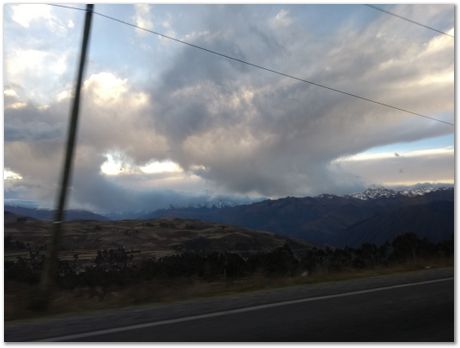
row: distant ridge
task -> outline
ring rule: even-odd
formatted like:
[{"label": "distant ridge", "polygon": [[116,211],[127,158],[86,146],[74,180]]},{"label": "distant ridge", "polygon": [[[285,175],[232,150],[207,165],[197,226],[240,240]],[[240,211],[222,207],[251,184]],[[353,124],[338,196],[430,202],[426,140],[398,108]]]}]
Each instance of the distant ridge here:
[{"label": "distant ridge", "polygon": [[[267,231],[288,237],[302,240],[314,245],[340,247],[357,247],[364,243],[381,244],[393,239],[398,235],[411,232],[435,242],[452,238],[454,231],[454,189],[451,185],[429,184],[419,184],[411,187],[389,188],[374,186],[362,192],[341,196],[324,194],[313,197],[289,197],[272,200],[268,199],[252,203],[237,205],[206,205],[202,206],[164,209],[142,214],[136,213],[124,215],[123,219],[142,220],[165,218],[177,218],[198,220],[208,222],[234,225],[244,228]],[[52,220],[53,210],[28,208],[6,205],[5,210],[5,219],[8,212],[21,216],[41,220]],[[66,220],[92,220],[96,221],[115,220],[102,215],[82,210],[67,210]]]},{"label": "distant ridge", "polygon": [[[5,205],[4,209],[5,213],[9,212],[20,216],[27,217],[40,220],[52,220],[54,217],[54,210],[43,209],[31,208],[16,206]],[[101,221],[110,220],[106,217],[89,211],[83,210],[67,210],[65,214],[67,221],[76,220],[88,220]]]},{"label": "distant ridge", "polygon": [[143,218],[154,218],[175,217],[230,224],[248,228],[263,230],[304,240],[312,244],[342,247],[346,246],[355,247],[365,243],[381,244],[392,239],[397,235],[411,232],[433,241],[449,240],[454,234],[454,189],[442,187],[425,191],[412,191],[408,192],[377,188],[367,190],[360,194],[342,196],[326,195],[299,198],[291,197],[232,207],[216,208],[179,208],[160,210],[147,215]]},{"label": "distant ridge", "polygon": [[448,190],[454,187],[451,185],[446,185],[432,184],[426,183],[424,184],[419,184],[409,187],[401,187],[392,189],[381,186],[372,186],[360,193],[354,193],[344,197],[352,197],[364,200],[370,199],[381,198],[387,198],[394,197],[399,195],[411,197],[424,195],[431,192]]}]

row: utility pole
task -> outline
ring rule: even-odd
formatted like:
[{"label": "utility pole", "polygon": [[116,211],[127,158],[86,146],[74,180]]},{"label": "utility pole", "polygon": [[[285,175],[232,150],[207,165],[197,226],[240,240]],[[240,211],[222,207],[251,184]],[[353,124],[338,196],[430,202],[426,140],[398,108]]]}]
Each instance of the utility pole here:
[{"label": "utility pole", "polygon": [[66,202],[68,188],[71,180],[72,167],[77,131],[80,102],[81,90],[88,48],[94,4],[87,4],[86,11],[83,34],[77,78],[74,91],[69,128],[68,132],[65,156],[60,185],[57,203],[52,229],[52,233],[48,247],[40,285],[40,298],[41,306],[47,307],[52,289],[54,285],[57,273],[58,259],[58,254],[61,238],[62,240],[62,223],[65,217],[64,211]]}]

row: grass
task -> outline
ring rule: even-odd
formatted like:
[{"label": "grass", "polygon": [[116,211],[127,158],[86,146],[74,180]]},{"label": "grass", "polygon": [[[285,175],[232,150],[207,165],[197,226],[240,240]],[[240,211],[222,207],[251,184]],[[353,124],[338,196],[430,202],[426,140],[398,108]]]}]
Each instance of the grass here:
[{"label": "grass", "polygon": [[5,309],[4,316],[6,321],[74,313],[82,313],[90,311],[156,303],[168,303],[185,300],[225,295],[235,295],[251,291],[325,282],[361,278],[412,271],[430,268],[453,267],[453,258],[447,258],[405,263],[388,267],[378,267],[361,270],[350,270],[338,272],[319,272],[308,276],[282,277],[268,277],[260,275],[237,279],[232,281],[224,280],[207,282],[199,279],[176,279],[157,281],[159,280],[145,282],[139,285],[121,288],[111,288],[104,292],[101,288],[79,288],[72,290],[59,290],[55,292],[49,307],[46,311],[39,312],[31,309],[29,305],[36,290],[35,287],[20,283],[5,280]]}]

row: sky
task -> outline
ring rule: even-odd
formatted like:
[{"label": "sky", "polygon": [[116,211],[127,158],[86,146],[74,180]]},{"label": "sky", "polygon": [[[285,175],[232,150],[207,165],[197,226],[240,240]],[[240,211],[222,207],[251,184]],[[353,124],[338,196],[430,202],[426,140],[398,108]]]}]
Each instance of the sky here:
[{"label": "sky", "polygon": [[[369,185],[410,185],[423,182],[454,183],[454,127],[287,78],[193,48],[95,15],[83,87],[80,119],[69,206],[101,212],[146,211],[222,199],[244,202],[252,199],[359,192]],[[454,38],[360,5],[202,5],[96,4],[95,10],[141,27],[291,75],[452,123],[454,119]],[[5,4],[4,14],[4,202],[48,208],[54,206],[62,163],[73,88],[81,40],[84,12],[40,4]],[[398,5],[380,5],[387,10],[454,35],[454,5]]]}]

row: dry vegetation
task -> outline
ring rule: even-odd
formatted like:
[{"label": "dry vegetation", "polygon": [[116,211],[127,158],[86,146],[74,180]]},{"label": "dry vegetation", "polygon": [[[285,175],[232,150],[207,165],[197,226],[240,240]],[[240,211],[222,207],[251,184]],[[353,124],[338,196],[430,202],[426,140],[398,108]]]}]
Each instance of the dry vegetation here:
[{"label": "dry vegetation", "polygon": [[259,275],[229,281],[219,280],[221,281],[204,282],[200,279],[176,279],[156,281],[150,281],[143,283],[141,287],[137,286],[122,288],[114,288],[104,295],[102,289],[80,288],[72,290],[57,290],[48,310],[44,312],[37,312],[29,308],[30,299],[35,290],[33,286],[16,282],[5,282],[5,320],[9,321],[35,317],[50,316],[67,313],[78,313],[91,311],[157,303],[166,303],[213,296],[231,295],[258,290],[342,280],[405,272],[430,268],[453,267],[453,258],[438,259],[413,262],[407,262],[396,266],[386,267],[378,267],[362,270],[352,270],[337,272],[321,272],[316,274],[290,277],[281,276],[275,277],[270,277]]},{"label": "dry vegetation", "polygon": [[[133,251],[136,255],[160,257],[177,253],[204,249],[208,252],[221,252],[226,251],[247,253],[269,251],[282,245],[288,241],[295,248],[309,247],[304,243],[290,240],[267,232],[253,231],[239,227],[191,220],[177,219],[161,219],[146,221],[129,220],[121,221],[81,221],[65,222],[64,227],[64,236],[61,247],[61,259],[73,259],[74,255],[78,254],[79,260],[92,260],[96,255],[97,250],[122,248]],[[9,216],[5,222],[5,237],[17,241],[35,246],[46,245],[51,228],[50,222],[19,218],[14,216]],[[10,259],[27,255],[27,250],[5,250],[5,258]]]},{"label": "dry vegetation", "polygon": [[51,224],[9,215],[5,220],[5,320],[13,320],[37,316],[111,308],[158,302],[167,302],[269,288],[376,275],[427,268],[453,266],[453,240],[435,243],[420,239],[413,234],[401,235],[390,243],[379,246],[368,244],[355,249],[317,248],[269,233],[252,231],[233,226],[178,219],[166,219],[146,221],[97,222],[93,221],[69,222],[65,224],[65,241],[62,247],[58,285],[47,312],[38,312],[32,308],[43,263],[44,248]]}]

